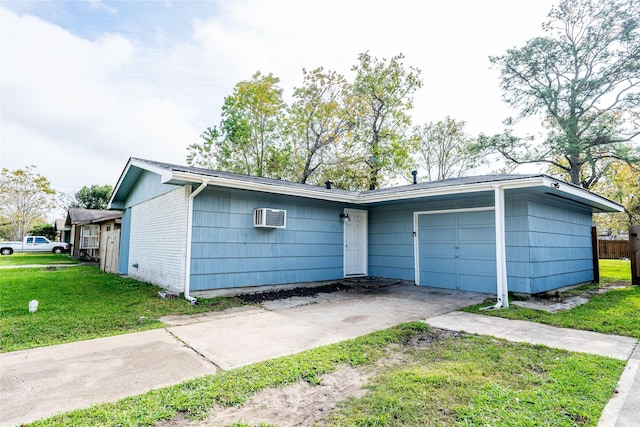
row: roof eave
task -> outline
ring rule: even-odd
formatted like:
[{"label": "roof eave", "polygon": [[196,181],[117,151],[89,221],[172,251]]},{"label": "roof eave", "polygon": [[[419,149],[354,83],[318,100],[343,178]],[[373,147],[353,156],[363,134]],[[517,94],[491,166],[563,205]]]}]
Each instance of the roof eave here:
[{"label": "roof eave", "polygon": [[199,183],[207,181],[209,185],[253,191],[265,192],[275,194],[294,196],[346,203],[354,203],[354,196],[350,194],[346,194],[336,193],[332,194],[324,191],[319,191],[313,186],[297,188],[268,184],[259,182],[241,181],[224,177],[204,176],[187,172],[175,171],[169,176],[163,176],[161,182],[165,184],[178,182]]},{"label": "roof eave", "polygon": [[511,179],[474,183],[469,183],[433,188],[413,188],[409,186],[405,190],[381,193],[361,192],[332,192],[312,186],[288,186],[249,180],[240,180],[229,177],[204,175],[160,166],[131,157],[117,184],[109,203],[109,209],[121,208],[124,201],[116,202],[116,196],[124,179],[130,168],[135,167],[155,173],[159,175],[163,184],[185,185],[190,184],[200,184],[207,180],[207,185],[315,199],[359,205],[411,199],[492,191],[496,188],[501,188],[505,190],[523,188],[544,187],[548,188],[548,193],[558,195],[591,207],[594,211],[607,212],[624,212],[624,206],[584,189],[555,179],[546,175],[541,175],[525,178]]}]

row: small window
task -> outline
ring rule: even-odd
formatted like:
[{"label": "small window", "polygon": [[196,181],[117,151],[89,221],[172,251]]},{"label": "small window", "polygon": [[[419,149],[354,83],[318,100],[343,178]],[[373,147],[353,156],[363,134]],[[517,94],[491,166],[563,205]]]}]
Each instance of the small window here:
[{"label": "small window", "polygon": [[99,225],[86,225],[82,227],[80,247],[82,249],[98,249],[99,245]]},{"label": "small window", "polygon": [[41,237],[36,237],[36,239],[35,243],[38,244],[44,244],[48,243],[47,240]]}]

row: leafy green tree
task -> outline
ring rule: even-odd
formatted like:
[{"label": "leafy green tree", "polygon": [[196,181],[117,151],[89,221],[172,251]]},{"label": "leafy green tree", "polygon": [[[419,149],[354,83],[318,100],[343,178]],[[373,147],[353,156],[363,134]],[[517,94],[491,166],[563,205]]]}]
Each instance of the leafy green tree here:
[{"label": "leafy green tree", "polygon": [[594,216],[594,222],[599,230],[606,231],[610,234],[614,235],[620,230],[627,231],[629,224],[640,225],[640,170],[623,162],[617,162],[610,165],[611,171],[607,176],[595,185],[592,189],[598,193],[625,206],[625,213],[617,213],[599,214]]},{"label": "leafy green tree", "polygon": [[200,144],[196,143],[192,144],[188,147],[187,160],[187,165],[210,169],[220,169],[218,160],[220,156],[222,156],[221,150],[222,140],[222,136],[218,128],[215,126],[213,127],[208,127],[200,136],[201,142]]},{"label": "leafy green tree", "polygon": [[293,93],[294,103],[289,107],[287,122],[288,134],[293,142],[294,161],[297,169],[297,180],[302,183],[307,183],[310,177],[324,167],[334,164],[340,145],[353,127],[354,110],[352,88],[343,76],[335,72],[327,72],[321,67],[311,71],[303,70],[304,77],[302,86],[295,88]]},{"label": "leafy green tree", "polygon": [[42,221],[48,212],[56,207],[56,192],[46,178],[34,171],[35,165],[11,171],[3,167],[0,177],[0,223],[5,225],[6,237],[10,239],[21,240],[33,225]]},{"label": "leafy green tree", "polygon": [[285,146],[282,142],[282,117],[285,107],[282,97],[282,90],[278,85],[280,80],[271,74],[267,75],[256,72],[249,81],[240,81],[234,88],[232,95],[226,97],[222,109],[222,119],[219,128],[209,128],[202,135],[203,145],[191,145],[187,159],[192,166],[213,167],[222,170],[250,175],[271,176],[280,174],[282,170],[281,165],[274,165],[274,159],[269,157]]},{"label": "leafy green tree", "polygon": [[112,185],[91,185],[90,187],[84,186],[74,195],[74,201],[69,206],[69,208],[98,209],[106,209],[113,190]]},{"label": "leafy green tree", "polygon": [[358,56],[359,63],[352,68],[356,75],[354,83],[354,93],[357,104],[357,124],[355,130],[354,146],[349,147],[353,157],[357,156],[364,165],[369,177],[368,187],[372,190],[381,186],[384,176],[393,176],[404,173],[412,166],[411,155],[413,148],[411,138],[406,135],[412,121],[408,113],[413,107],[413,95],[417,89],[421,87],[420,70],[413,67],[407,67],[403,64],[404,54],[393,56],[390,60],[374,58],[366,51]]},{"label": "leafy green tree", "polygon": [[54,225],[41,223],[33,226],[29,230],[29,235],[36,236],[43,236],[47,238],[52,241],[55,241],[56,237],[56,231]]},{"label": "leafy green tree", "polygon": [[590,189],[605,174],[612,161],[637,162],[639,152],[625,143],[640,135],[640,2],[635,0],[562,0],[549,14],[549,21],[543,24],[544,36],[533,38],[520,48],[509,49],[505,55],[490,58],[491,62],[501,70],[500,85],[503,91],[503,99],[518,112],[516,119],[507,119],[506,124],[512,124],[523,118],[540,117],[547,132],[546,138],[539,144],[534,144],[526,138],[519,138],[508,132],[503,135],[483,139],[484,144],[497,150],[509,160],[516,163],[546,163],[566,177],[572,183]]},{"label": "leafy green tree", "polygon": [[448,116],[443,120],[429,123],[414,129],[414,137],[417,142],[418,165],[426,171],[428,181],[459,177],[467,175],[482,162],[483,157],[479,156],[478,147],[470,135],[465,132],[466,122],[458,121]]}]

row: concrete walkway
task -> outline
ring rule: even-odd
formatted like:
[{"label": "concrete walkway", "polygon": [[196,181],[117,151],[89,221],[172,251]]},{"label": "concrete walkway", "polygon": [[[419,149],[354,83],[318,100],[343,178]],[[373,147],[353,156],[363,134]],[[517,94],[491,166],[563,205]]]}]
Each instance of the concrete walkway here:
[{"label": "concrete walkway", "polygon": [[[517,341],[537,342],[563,348],[565,343],[572,343],[572,349],[606,355],[628,360],[636,343],[634,339],[553,328],[526,322],[513,323],[507,320],[456,312],[460,308],[483,301],[486,295],[405,285],[397,285],[378,289],[360,289],[321,295],[310,298],[294,298],[266,303],[263,308],[247,307],[189,317],[177,316],[162,319],[171,326],[163,329],[15,352],[0,354],[0,426],[11,426],[29,422],[62,412],[115,400],[204,375],[261,361],[348,339],[410,321],[426,321],[436,327],[493,335]],[[637,365],[640,358],[636,349],[626,372],[629,391],[620,390],[628,396],[612,407],[607,419],[614,423],[601,425],[624,427],[624,419],[637,420],[639,407],[637,400],[640,387]],[[548,343],[544,338],[554,336],[550,330],[556,330],[556,340]]]}]

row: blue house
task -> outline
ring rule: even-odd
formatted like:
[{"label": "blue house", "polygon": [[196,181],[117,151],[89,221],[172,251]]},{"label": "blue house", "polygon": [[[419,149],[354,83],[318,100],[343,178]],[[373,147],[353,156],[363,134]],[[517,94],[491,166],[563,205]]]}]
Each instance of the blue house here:
[{"label": "blue house", "polygon": [[311,285],[352,277],[367,276],[411,281],[417,285],[492,293],[498,295],[498,305],[507,305],[507,291],[533,294],[594,280],[594,258],[592,243],[592,212],[623,212],[622,206],[591,192],[545,175],[494,175],[458,178],[361,192],[348,191],[131,158],[116,184],[109,208],[123,210],[118,271],[131,277],[158,285],[192,300],[194,295],[220,295],[264,290],[279,286]]}]

